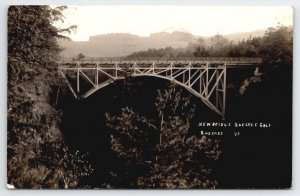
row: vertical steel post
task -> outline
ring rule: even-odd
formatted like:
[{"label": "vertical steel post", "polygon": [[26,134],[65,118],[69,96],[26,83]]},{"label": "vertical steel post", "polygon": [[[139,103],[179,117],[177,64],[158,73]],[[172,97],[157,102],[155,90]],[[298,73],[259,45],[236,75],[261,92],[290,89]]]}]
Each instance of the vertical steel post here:
[{"label": "vertical steel post", "polygon": [[224,116],[225,115],[226,103],[226,76],[227,78],[226,74],[227,75],[226,71],[227,73],[226,61],[224,64],[223,73],[224,71],[223,78],[223,106],[222,110],[223,108],[222,112]]},{"label": "vertical steel post", "polygon": [[98,71],[99,67],[99,65],[97,62],[96,67],[96,82],[95,80],[96,86],[98,86],[99,74],[99,69]]},{"label": "vertical steel post", "polygon": [[[199,83],[200,87],[199,85],[199,92],[201,96],[202,93],[202,80],[203,74],[199,79]],[[202,73],[201,67],[200,70],[199,74],[201,75]]]},{"label": "vertical steel post", "polygon": [[188,84],[190,87],[191,74],[191,63],[189,63],[189,73]]},{"label": "vertical steel post", "polygon": [[[216,103],[216,107],[218,110],[218,107],[219,103],[218,105],[219,97],[219,81],[216,81],[217,82],[216,87],[216,101],[215,99]],[[219,70],[217,70],[216,76],[216,80],[219,78]]]},{"label": "vertical steel post", "polygon": [[116,61],[115,66],[115,76],[116,80],[118,76],[117,72],[118,70],[118,65]]},{"label": "vertical steel post", "polygon": [[208,69],[209,63],[207,63],[206,66],[206,81],[205,94],[207,98],[208,94],[208,79],[209,75],[207,74],[209,74],[209,70]]},{"label": "vertical steel post", "polygon": [[80,91],[80,64],[78,64],[77,71],[77,93],[81,92]]},{"label": "vertical steel post", "polygon": [[153,61],[152,68],[152,74],[154,74],[155,61],[154,63]]}]

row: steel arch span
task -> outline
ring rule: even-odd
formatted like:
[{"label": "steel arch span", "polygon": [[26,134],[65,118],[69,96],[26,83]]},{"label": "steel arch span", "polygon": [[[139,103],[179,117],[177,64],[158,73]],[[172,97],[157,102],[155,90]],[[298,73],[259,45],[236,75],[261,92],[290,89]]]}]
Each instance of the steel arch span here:
[{"label": "steel arch span", "polygon": [[[200,98],[208,107],[224,118],[225,117],[226,99],[226,75],[227,67],[237,65],[235,64],[243,65],[258,64],[257,60],[251,62],[242,62],[210,61],[159,61],[155,62],[145,61],[111,61],[92,63],[65,63],[59,64],[58,69],[59,73],[65,80],[75,98],[79,99],[83,99],[88,97],[100,89],[116,81],[129,76],[135,77],[144,76],[148,76],[160,78],[168,80],[186,89],[195,96]],[[90,88],[86,90],[82,87],[88,83],[89,83]]]}]

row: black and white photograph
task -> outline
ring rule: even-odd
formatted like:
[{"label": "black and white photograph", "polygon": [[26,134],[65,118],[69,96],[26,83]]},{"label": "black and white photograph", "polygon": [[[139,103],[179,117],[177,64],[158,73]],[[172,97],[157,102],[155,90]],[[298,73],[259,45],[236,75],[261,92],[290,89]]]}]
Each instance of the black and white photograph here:
[{"label": "black and white photograph", "polygon": [[292,123],[293,67],[293,8],[289,6],[257,6],[121,5],[95,5],[91,6],[59,5],[9,5],[7,9],[7,189],[244,189],[290,189],[292,185]]}]

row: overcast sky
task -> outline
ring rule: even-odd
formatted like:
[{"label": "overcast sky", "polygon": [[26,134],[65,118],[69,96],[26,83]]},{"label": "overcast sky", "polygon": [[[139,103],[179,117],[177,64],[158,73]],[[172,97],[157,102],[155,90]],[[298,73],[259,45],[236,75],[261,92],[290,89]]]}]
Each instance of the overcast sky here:
[{"label": "overcast sky", "polygon": [[228,34],[238,32],[247,32],[270,27],[275,27],[279,25],[293,25],[293,11],[291,7],[269,6],[220,6],[69,6],[69,8],[65,13],[66,18],[64,25],[78,25],[77,31],[69,36],[76,41],[83,41],[88,40],[89,36],[107,33],[130,33],[148,37],[151,33],[164,31],[169,32],[176,30],[184,31],[192,33],[196,35],[207,36],[218,34]]}]

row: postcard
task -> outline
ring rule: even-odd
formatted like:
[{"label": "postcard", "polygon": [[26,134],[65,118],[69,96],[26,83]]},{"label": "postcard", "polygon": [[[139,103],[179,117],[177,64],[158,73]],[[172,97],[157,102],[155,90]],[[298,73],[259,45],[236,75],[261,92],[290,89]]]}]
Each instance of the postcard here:
[{"label": "postcard", "polygon": [[292,178],[292,86],[293,64],[293,8],[288,6],[102,6],[93,6],[11,5],[8,9],[7,34],[8,38],[7,157],[7,188],[12,189],[284,189],[291,188]]}]

